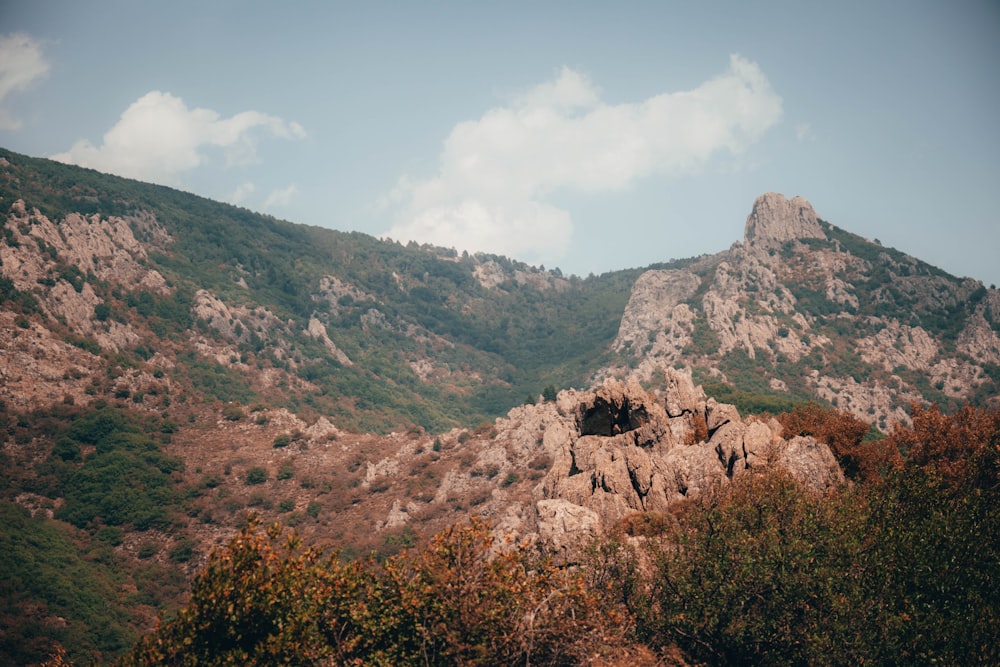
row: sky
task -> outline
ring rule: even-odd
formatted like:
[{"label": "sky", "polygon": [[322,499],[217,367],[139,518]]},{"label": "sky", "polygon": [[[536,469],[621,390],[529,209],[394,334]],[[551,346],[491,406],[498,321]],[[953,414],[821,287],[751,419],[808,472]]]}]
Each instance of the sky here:
[{"label": "sky", "polygon": [[1000,4],[996,0],[820,2],[459,2],[187,2],[0,0],[0,147],[173,187],[301,223],[465,250],[492,252],[581,276],[722,251],[740,240],[755,197],[769,191],[808,198],[822,219],[957,274],[1000,285]]}]

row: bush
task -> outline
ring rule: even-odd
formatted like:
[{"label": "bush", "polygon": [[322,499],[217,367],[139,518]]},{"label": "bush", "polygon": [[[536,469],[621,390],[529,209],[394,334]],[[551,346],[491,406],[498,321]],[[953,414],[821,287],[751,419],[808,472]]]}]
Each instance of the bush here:
[{"label": "bush", "polygon": [[196,542],[190,539],[183,539],[178,545],[171,549],[168,556],[171,561],[175,563],[184,563],[190,561],[194,556],[196,552]]},{"label": "bush", "polygon": [[291,444],[292,439],[290,433],[283,433],[276,436],[273,443],[273,448],[282,448],[286,447]]},{"label": "bush", "polygon": [[253,467],[248,470],[245,477],[245,485],[258,485],[266,482],[268,478],[268,474],[266,468],[257,466],[259,467]]},{"label": "bush", "polygon": [[223,418],[230,421],[238,421],[243,418],[244,414],[243,408],[238,404],[234,403],[230,403],[225,405],[222,411]]},{"label": "bush", "polygon": [[603,611],[600,598],[584,589],[582,576],[531,557],[525,549],[494,553],[492,536],[481,521],[448,529],[418,553],[393,557],[381,564],[342,561],[317,549],[305,549],[295,536],[283,540],[278,525],[261,532],[259,520],[253,519],[225,550],[216,553],[195,581],[189,603],[173,619],[162,624],[119,663],[123,666],[157,664],[191,665],[356,664],[535,664],[540,665],[573,664],[623,642],[620,619]]},{"label": "bush", "polygon": [[806,493],[784,474],[748,474],[736,479],[729,490],[700,502],[667,537],[651,542],[651,559],[656,565],[651,594],[636,606],[640,636],[653,645],[675,643],[695,660],[717,665],[769,664],[820,664],[834,656],[833,664],[858,662],[865,654],[844,629],[856,615],[857,592],[851,566],[860,555],[859,534],[850,530],[857,522],[836,503],[824,503]]}]

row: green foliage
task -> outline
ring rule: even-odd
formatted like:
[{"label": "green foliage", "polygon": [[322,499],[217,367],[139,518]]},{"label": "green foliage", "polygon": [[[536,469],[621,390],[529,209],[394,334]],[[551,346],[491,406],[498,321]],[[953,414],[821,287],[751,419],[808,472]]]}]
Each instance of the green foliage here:
[{"label": "green foliage", "polygon": [[237,403],[229,403],[223,407],[222,412],[223,418],[229,421],[240,421],[244,416],[243,408]]},{"label": "green foliage", "polygon": [[[1000,521],[995,509],[1000,493],[1000,414],[966,408],[952,416],[916,409],[912,429],[899,428],[881,443],[892,446],[897,456],[881,456],[891,471],[824,497],[814,495],[780,473],[747,473],[725,488],[698,500],[676,523],[663,526],[660,537],[647,541],[655,570],[647,586],[616,588],[633,612],[639,637],[655,646],[677,645],[695,661],[713,664],[996,664],[1000,658],[995,636],[1000,618]],[[805,411],[797,420],[802,427],[829,426]]]},{"label": "green foliage", "polygon": [[708,325],[707,319],[702,309],[696,310],[696,317],[693,323],[693,328],[691,336],[692,343],[684,352],[688,354],[713,354],[718,351],[721,343],[717,333]]},{"label": "green foliage", "polygon": [[195,388],[203,392],[208,396],[228,403],[235,402],[247,404],[257,399],[256,395],[247,382],[240,374],[210,359],[200,356],[193,352],[186,352],[178,355],[178,360],[190,379]]},{"label": "green foliage", "polygon": [[[775,392],[769,389],[765,391],[748,391],[738,390],[731,384],[716,382],[707,382],[702,385],[706,395],[714,398],[721,403],[726,403],[734,405],[742,415],[760,414],[764,413],[777,414],[792,410],[800,401],[786,394]],[[760,383],[755,380],[749,383],[755,387],[759,387]]]},{"label": "green foliage", "polygon": [[83,665],[95,657],[107,659],[119,653],[135,641],[136,636],[118,593],[120,584],[115,567],[105,567],[108,556],[97,546],[89,553],[77,544],[82,541],[67,526],[40,516],[32,517],[23,509],[5,500],[0,500],[0,594],[0,664],[38,664],[48,657],[56,642],[69,648],[69,658]]},{"label": "green foliage", "polygon": [[256,466],[250,468],[247,472],[245,478],[245,485],[255,485],[262,484],[267,481],[268,475],[266,468]]},{"label": "green foliage", "polygon": [[850,603],[854,598],[852,568],[861,547],[850,529],[857,521],[835,503],[824,503],[799,489],[789,477],[749,475],[737,479],[730,491],[690,512],[682,529],[651,545],[656,569],[651,596],[638,615],[640,636],[650,643],[673,642],[697,660],[719,665],[766,664],[821,664],[836,653],[835,665],[861,656],[844,631],[854,612]]},{"label": "green foliage", "polygon": [[6,309],[10,309],[23,314],[31,314],[39,311],[39,304],[35,296],[29,292],[18,290],[11,279],[4,276],[0,276],[0,301]]},{"label": "green foliage", "polygon": [[[57,439],[49,463],[41,468],[42,472],[49,471],[58,484],[49,491],[61,496],[65,502],[55,516],[80,528],[97,528],[102,524],[112,526],[128,525],[138,530],[168,526],[172,512],[179,506],[179,497],[170,474],[182,468],[181,460],[162,453],[156,440],[143,430],[147,427],[123,411],[109,407],[103,407],[77,416]],[[82,446],[94,446],[94,452],[76,466],[64,464],[80,461]]]},{"label": "green foliage", "polygon": [[189,561],[195,556],[197,543],[186,537],[170,550],[168,556],[170,560],[175,563],[184,563]]}]

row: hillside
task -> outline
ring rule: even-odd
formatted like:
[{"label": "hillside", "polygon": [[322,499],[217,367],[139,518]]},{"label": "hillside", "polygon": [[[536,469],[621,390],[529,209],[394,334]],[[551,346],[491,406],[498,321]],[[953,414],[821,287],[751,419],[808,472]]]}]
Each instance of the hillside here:
[{"label": "hillside", "polygon": [[[498,257],[374,239],[366,235],[298,225],[164,188],[0,150],[0,207],[6,212],[0,247],[0,431],[3,568],[12,573],[2,600],[0,658],[43,659],[53,640],[72,648],[72,658],[117,656],[153,625],[157,613],[183,605],[190,580],[253,514],[297,528],[307,541],[335,545],[346,559],[372,554],[381,562],[470,514],[548,552],[559,565],[579,563],[585,542],[645,515],[657,525],[695,500],[766,470],[785,476],[816,495],[871,476],[872,467],[895,460],[877,446],[880,430],[911,422],[910,403],[938,403],[947,413],[965,402],[996,408],[1000,375],[1000,293],[971,279],[960,279],[821,220],[806,201],[768,194],[756,200],[741,241],[717,254],[579,279]],[[777,414],[811,400],[846,411],[834,419],[840,439]]]},{"label": "hillside", "polygon": [[743,241],[716,255],[702,257],[681,268],[649,270],[637,279],[612,348],[620,354],[620,361],[605,372],[651,378],[659,368],[677,365],[690,367],[709,393],[753,411],[787,409],[793,400],[814,399],[849,412],[885,431],[896,423],[908,423],[908,405],[930,402],[951,409],[962,403],[997,405],[1000,388],[1000,292],[970,278],[956,278],[919,260],[846,231],[820,219],[807,201],[771,193],[758,198],[747,220]]},{"label": "hillside", "polygon": [[[93,368],[109,366],[99,355],[105,350],[138,369],[171,366],[167,377],[216,400],[266,403],[335,417],[339,424],[358,430],[385,432],[414,423],[435,431],[491,419],[547,386],[581,385],[607,352],[636,272],[622,272],[589,279],[566,278],[499,257],[458,255],[454,251],[379,241],[366,235],[296,225],[171,190],[51,162],[6,153],[0,176],[0,196],[7,212],[2,250],[5,312],[18,314],[44,327],[60,354]],[[7,400],[23,401],[40,387],[7,384]],[[61,343],[74,345],[88,354],[74,353]]]}]

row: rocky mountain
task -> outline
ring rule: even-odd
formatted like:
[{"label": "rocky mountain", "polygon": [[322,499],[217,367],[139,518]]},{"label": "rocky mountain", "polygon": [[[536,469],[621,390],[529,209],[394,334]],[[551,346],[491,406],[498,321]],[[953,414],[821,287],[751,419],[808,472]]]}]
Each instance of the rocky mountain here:
[{"label": "rocky mountain", "polygon": [[[659,513],[756,468],[781,468],[817,491],[842,483],[844,476],[828,445],[789,433],[771,416],[807,399],[827,403],[886,430],[907,419],[909,402],[997,404],[1000,369],[1000,293],[971,279],[960,279],[821,220],[806,200],[767,193],[755,202],[740,242],[715,255],[581,279],[488,255],[473,255],[289,223],[166,189],[0,150],[0,430],[2,465],[0,512],[22,527],[5,545],[51,576],[29,577],[8,598],[0,624],[27,623],[33,636],[68,636],[108,654],[120,649],[101,628],[148,628],[157,610],[177,606],[186,578],[254,512],[296,526],[307,538],[337,543],[347,554],[392,554],[469,513],[489,517],[498,529],[547,546],[571,563],[588,539],[641,512]],[[94,613],[74,605],[100,590],[117,600],[120,616],[75,624],[64,619]],[[40,530],[61,550],[51,563],[33,546]],[[80,563],[72,582],[58,576],[56,561]]]},{"label": "rocky mountain", "polygon": [[1000,292],[973,279],[953,277],[917,259],[844,231],[820,219],[807,200],[770,193],[758,197],[746,222],[743,241],[716,255],[698,258],[683,268],[649,270],[636,279],[613,348],[622,358],[604,373],[649,378],[665,366],[687,366],[708,387],[731,397],[734,389],[757,394],[747,402],[759,408],[769,408],[768,395],[780,407],[783,397],[816,399],[850,412],[884,430],[896,422],[907,423],[908,403],[929,401],[946,406],[964,402],[996,404],[1000,379]]}]

